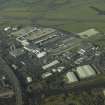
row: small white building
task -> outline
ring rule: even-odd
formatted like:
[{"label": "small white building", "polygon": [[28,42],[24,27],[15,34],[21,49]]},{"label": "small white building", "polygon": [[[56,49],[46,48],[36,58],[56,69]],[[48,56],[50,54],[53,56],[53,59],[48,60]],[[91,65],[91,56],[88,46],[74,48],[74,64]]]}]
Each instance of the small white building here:
[{"label": "small white building", "polygon": [[42,78],[44,79],[51,76],[53,74],[51,72],[47,72],[42,74]]},{"label": "small white building", "polygon": [[11,27],[9,26],[7,27],[6,28],[5,26],[4,31],[7,31],[11,29]]}]

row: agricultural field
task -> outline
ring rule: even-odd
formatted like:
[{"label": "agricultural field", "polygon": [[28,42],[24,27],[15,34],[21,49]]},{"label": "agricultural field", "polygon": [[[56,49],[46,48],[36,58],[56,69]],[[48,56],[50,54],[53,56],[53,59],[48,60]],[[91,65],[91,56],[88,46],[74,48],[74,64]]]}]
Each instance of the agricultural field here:
[{"label": "agricultural field", "polygon": [[0,10],[1,8],[0,15],[0,26],[20,24],[25,25],[37,24],[45,26],[54,27],[63,30],[71,32],[79,32],[84,30],[90,28],[94,27],[100,30],[105,32],[105,15],[101,15],[97,14],[97,12],[91,9],[90,6],[94,6],[101,9],[101,10],[105,10],[105,0],[0,0]]}]

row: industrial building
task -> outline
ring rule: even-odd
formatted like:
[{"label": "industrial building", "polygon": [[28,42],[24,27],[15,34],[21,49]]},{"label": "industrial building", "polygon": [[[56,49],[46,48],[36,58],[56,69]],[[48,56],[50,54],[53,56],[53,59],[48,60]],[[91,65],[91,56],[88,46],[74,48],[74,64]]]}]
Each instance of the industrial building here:
[{"label": "industrial building", "polygon": [[85,79],[96,75],[96,73],[94,69],[89,65],[85,65],[83,66],[77,67],[77,68],[76,72],[79,78],[81,79]]},{"label": "industrial building", "polygon": [[66,75],[66,76],[68,83],[73,83],[78,81],[78,79],[74,72],[68,72]]}]

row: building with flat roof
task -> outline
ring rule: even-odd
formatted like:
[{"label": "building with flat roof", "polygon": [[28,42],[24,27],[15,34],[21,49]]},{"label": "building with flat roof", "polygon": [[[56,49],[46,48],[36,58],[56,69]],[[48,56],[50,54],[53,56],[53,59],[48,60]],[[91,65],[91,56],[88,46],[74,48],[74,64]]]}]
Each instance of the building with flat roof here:
[{"label": "building with flat roof", "polygon": [[58,64],[59,64],[59,61],[57,60],[55,60],[43,66],[42,68],[45,70],[49,68]]}]

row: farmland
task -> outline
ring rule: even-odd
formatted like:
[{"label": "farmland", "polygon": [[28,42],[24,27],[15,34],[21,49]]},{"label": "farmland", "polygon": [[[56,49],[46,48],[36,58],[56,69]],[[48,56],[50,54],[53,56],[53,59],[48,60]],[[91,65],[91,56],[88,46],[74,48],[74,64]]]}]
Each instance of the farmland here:
[{"label": "farmland", "polygon": [[0,0],[0,10],[1,8],[0,15],[0,24],[1,26],[10,25],[14,25],[19,24],[26,25],[37,24],[45,26],[54,27],[63,30],[71,32],[79,32],[84,30],[90,28],[94,27],[100,30],[105,32],[104,28],[105,26],[105,15],[98,15],[97,12],[91,9],[90,6],[94,6],[99,8],[103,10],[105,10],[105,0],[100,0],[102,1],[96,0],[29,0],[17,0],[19,1],[13,0]]}]

